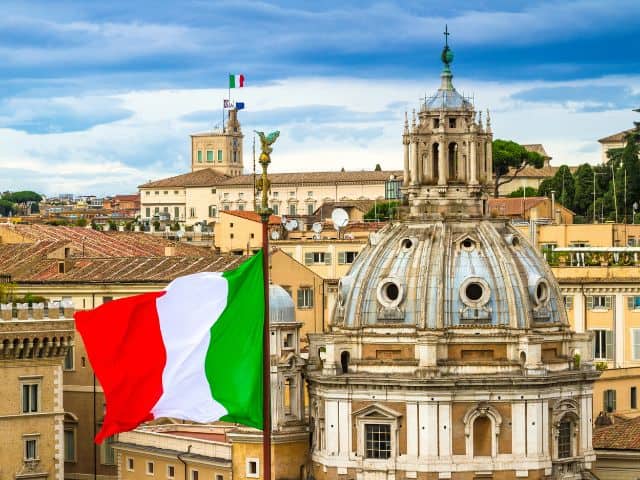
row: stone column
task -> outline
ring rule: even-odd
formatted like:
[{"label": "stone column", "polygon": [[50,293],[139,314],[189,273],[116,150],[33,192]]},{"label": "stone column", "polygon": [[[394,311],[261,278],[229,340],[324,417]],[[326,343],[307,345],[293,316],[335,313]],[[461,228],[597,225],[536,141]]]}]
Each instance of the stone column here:
[{"label": "stone column", "polygon": [[405,137],[404,142],[403,148],[404,158],[404,172],[403,185],[408,186],[410,182],[410,178],[409,157],[409,141]]},{"label": "stone column", "polygon": [[439,151],[438,166],[438,185],[441,186],[447,185],[448,168],[446,156],[448,152],[444,141],[440,140],[439,142],[438,153]]},{"label": "stone column", "polygon": [[488,183],[492,181],[493,172],[492,163],[492,141],[491,137],[488,137],[486,143],[486,155],[487,173],[487,177]]},{"label": "stone column", "polygon": [[414,139],[411,143],[411,185],[419,185],[419,182],[421,175],[418,164],[418,142]]},{"label": "stone column", "polygon": [[615,294],[614,315],[614,339],[615,345],[614,349],[615,357],[615,367],[619,368],[623,367],[625,360],[625,351],[624,347],[626,334],[624,322],[624,296],[620,293]]},{"label": "stone column", "polygon": [[470,162],[470,174],[469,185],[478,185],[477,172],[477,167],[478,163],[477,154],[476,144],[475,140],[469,141],[470,151],[468,162]]},{"label": "stone column", "polygon": [[[573,327],[577,333],[585,333],[585,313],[584,304],[585,298],[583,293],[577,292],[573,297],[573,317],[574,323]],[[585,352],[581,352],[584,354]]]}]

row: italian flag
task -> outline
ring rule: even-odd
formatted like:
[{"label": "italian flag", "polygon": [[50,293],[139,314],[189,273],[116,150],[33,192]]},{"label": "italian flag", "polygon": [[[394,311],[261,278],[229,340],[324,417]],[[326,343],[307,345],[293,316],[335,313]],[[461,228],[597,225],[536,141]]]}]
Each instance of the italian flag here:
[{"label": "italian flag", "polygon": [[106,411],[103,425],[95,440],[97,444],[113,434],[133,429],[143,422],[161,417],[172,417],[204,423],[220,419],[262,429],[262,370],[264,306],[262,251],[235,269],[221,273],[206,272],[180,277],[171,282],[164,291],[139,295],[109,302],[93,310],[77,312],[75,316],[76,326],[82,337],[92,366],[105,394]]},{"label": "italian flag", "polygon": [[243,74],[230,74],[229,77],[229,88],[240,88],[244,87],[244,84],[245,78]]}]

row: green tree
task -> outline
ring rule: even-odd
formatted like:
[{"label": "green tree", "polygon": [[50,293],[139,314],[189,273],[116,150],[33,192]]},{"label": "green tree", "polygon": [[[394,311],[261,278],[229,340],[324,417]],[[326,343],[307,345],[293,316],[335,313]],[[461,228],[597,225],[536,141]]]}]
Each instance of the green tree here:
[{"label": "green tree", "polygon": [[86,227],[88,223],[88,220],[85,218],[79,218],[75,220],[74,225],[80,227]]},{"label": "green tree", "polygon": [[493,171],[495,176],[494,183],[494,197],[499,197],[499,187],[514,180],[521,172],[525,167],[530,166],[537,168],[543,167],[544,159],[539,153],[527,151],[522,145],[515,142],[507,140],[497,139],[493,141],[492,148]]},{"label": "green tree", "polygon": [[533,197],[538,195],[538,191],[536,188],[527,186],[525,190],[523,187],[517,188],[519,189],[512,191],[514,192],[509,193],[508,197],[513,198],[520,198],[525,196],[528,197]]},{"label": "green tree", "polygon": [[[611,192],[612,199],[614,194],[613,187],[615,183],[615,198],[617,199],[617,217],[631,215],[633,202],[640,201],[640,132],[631,132],[625,139],[626,143],[624,148],[615,150],[611,152],[609,163],[613,168],[615,172],[615,182],[611,184]],[[615,208],[616,204],[614,201],[614,219],[616,216]]]},{"label": "green tree", "polygon": [[378,163],[377,163],[374,169],[374,171],[382,171],[381,165]]},{"label": "green tree", "polygon": [[0,199],[0,215],[5,216],[14,215],[17,210],[16,205],[12,202],[8,200],[4,199]]},{"label": "green tree", "polygon": [[591,218],[593,213],[593,206],[594,198],[593,194],[594,188],[594,172],[592,168],[589,164],[584,164],[579,166],[574,175],[574,189],[573,210],[579,215],[584,216],[588,216],[591,208]]},{"label": "green tree", "polygon": [[389,220],[393,218],[397,215],[397,210],[399,205],[399,201],[385,201],[381,202],[378,202],[365,214],[364,219],[366,220],[385,221]]},{"label": "green tree", "polygon": [[551,195],[551,191],[555,191],[555,197],[557,201],[567,208],[572,209],[575,189],[574,180],[573,176],[568,166],[562,165],[556,172],[553,178],[543,180],[538,190],[539,195],[550,197]]},{"label": "green tree", "polygon": [[42,201],[42,196],[36,192],[30,191],[17,191],[4,195],[3,199],[7,200],[13,203],[25,203],[30,201],[34,202],[38,202]]}]

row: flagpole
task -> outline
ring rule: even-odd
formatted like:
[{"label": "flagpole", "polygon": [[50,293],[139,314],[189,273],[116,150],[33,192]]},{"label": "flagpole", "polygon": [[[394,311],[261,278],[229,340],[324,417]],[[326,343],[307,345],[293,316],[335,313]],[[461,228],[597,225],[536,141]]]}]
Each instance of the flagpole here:
[{"label": "flagpole", "polygon": [[270,189],[270,183],[267,176],[267,170],[270,160],[271,147],[265,141],[264,133],[260,133],[262,144],[262,150],[259,160],[262,167],[262,173],[257,186],[261,192],[261,203],[260,214],[262,225],[263,278],[264,300],[263,353],[263,468],[264,480],[271,480],[271,406],[270,355],[269,307],[269,244],[268,227],[271,211],[268,206],[268,193]]}]

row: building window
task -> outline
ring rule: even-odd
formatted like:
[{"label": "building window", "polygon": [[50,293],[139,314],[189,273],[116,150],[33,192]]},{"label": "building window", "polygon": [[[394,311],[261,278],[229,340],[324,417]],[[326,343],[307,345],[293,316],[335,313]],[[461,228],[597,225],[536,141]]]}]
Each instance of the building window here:
[{"label": "building window", "polygon": [[246,477],[253,478],[258,478],[259,476],[259,459],[255,458],[248,458],[246,461]]},{"label": "building window", "polygon": [[634,327],[631,331],[632,339],[631,337],[632,343],[632,352],[633,360],[640,360],[640,329]]},{"label": "building window", "polygon": [[218,163],[221,163],[223,160],[223,152],[222,150],[218,150],[217,153],[217,159]]},{"label": "building window", "polygon": [[633,409],[637,409],[637,388],[636,386],[632,386],[631,388],[630,386],[630,408]]},{"label": "building window", "polygon": [[38,460],[38,446],[37,439],[32,437],[26,437],[24,440],[24,460]]},{"label": "building window", "polygon": [[594,334],[593,341],[593,355],[594,359],[600,359],[602,360],[613,359],[613,331],[609,330],[592,330]]},{"label": "building window", "polygon": [[192,469],[191,472],[191,480],[199,480],[199,471],[195,469]]},{"label": "building window", "polygon": [[198,150],[197,153],[197,161],[198,163],[202,163],[203,159],[203,154],[202,150]]},{"label": "building window", "polygon": [[439,128],[440,124],[439,118],[434,118],[433,121],[433,128]]},{"label": "building window", "polygon": [[492,437],[491,433],[492,427],[491,421],[488,416],[484,415],[477,417],[473,423],[473,457],[488,456],[492,456]]},{"label": "building window", "polygon": [[277,192],[272,192],[272,197],[275,198],[273,199],[278,198],[279,194],[279,192],[275,191]]},{"label": "building window", "polygon": [[134,459],[129,457],[128,459],[127,457],[127,464],[126,462],[127,470],[130,471],[134,471]]},{"label": "building window", "polygon": [[305,265],[318,264],[331,264],[331,253],[325,252],[305,252]]},{"label": "building window", "polygon": [[587,305],[588,309],[593,310],[605,310],[611,309],[611,296],[587,296]]},{"label": "building window", "polygon": [[146,214],[146,218],[149,218],[151,215],[150,208],[148,207],[147,206],[145,210]]},{"label": "building window", "polygon": [[338,252],[338,263],[341,264],[352,264],[355,260],[358,254],[358,252],[352,251],[347,251],[345,252]]},{"label": "building window", "polygon": [[26,382],[22,384],[22,413],[33,413],[39,411],[39,405],[40,401],[39,394],[39,390],[40,382],[32,382],[26,383]]},{"label": "building window", "polygon": [[160,210],[159,211],[159,207],[154,207],[154,213],[157,214],[158,214]]},{"label": "building window", "polygon": [[274,215],[278,215],[278,206],[277,204],[273,204],[272,206],[272,210]]},{"label": "building window", "polygon": [[297,213],[297,209],[295,204],[290,204],[289,207],[289,215],[296,215]]},{"label": "building window", "polygon": [[627,298],[627,305],[628,309],[635,310],[640,309],[640,296],[630,296],[628,297]]},{"label": "building window", "polygon": [[147,461],[146,464],[146,474],[149,475],[154,475],[154,462],[150,461]]},{"label": "building window", "polygon": [[103,296],[102,298],[102,302],[103,304],[108,303],[112,301],[113,301],[113,296]]},{"label": "building window", "polygon": [[294,348],[293,342],[294,338],[293,333],[286,333],[286,334],[283,340],[283,348],[289,349],[290,348]]},{"label": "building window", "polygon": [[390,200],[400,199],[402,195],[400,190],[402,183],[400,180],[394,180],[389,180],[385,181],[385,199]]},{"label": "building window", "polygon": [[217,207],[212,205],[213,206],[209,206],[209,217],[211,218],[215,218],[217,215]]},{"label": "building window", "polygon": [[195,218],[196,216],[196,208],[194,207],[190,207],[190,218]]},{"label": "building window", "polygon": [[244,204],[238,204],[238,211],[244,211]]},{"label": "building window", "polygon": [[167,465],[167,478],[171,479],[175,478],[175,466],[173,465]]},{"label": "building window", "polygon": [[214,159],[214,154],[213,150],[207,150],[206,153],[206,159],[207,163],[213,163]]},{"label": "building window", "polygon": [[174,218],[175,220],[179,219],[180,216],[179,211],[179,207],[174,207]]},{"label": "building window", "polygon": [[388,459],[391,455],[391,426],[387,424],[366,424],[365,427],[366,442],[365,447],[365,452],[366,458],[377,459]]},{"label": "building window", "polygon": [[224,476],[220,474],[216,474],[215,478],[217,479],[215,480],[224,480]]},{"label": "building window", "polygon": [[612,412],[616,410],[616,390],[608,389],[603,392],[603,409],[607,412]]},{"label": "building window", "polygon": [[636,246],[636,238],[632,236],[629,236],[627,242],[628,246]]},{"label": "building window", "polygon": [[289,197],[293,197],[291,198],[295,197],[295,191],[289,191]]},{"label": "building window", "polygon": [[155,191],[154,193],[155,195],[159,195],[159,191]]},{"label": "building window", "polygon": [[69,346],[65,355],[63,366],[64,371],[70,371],[74,370],[74,348],[73,346]]},{"label": "building window", "polygon": [[150,191],[145,191],[145,195],[148,195],[146,196],[150,195]]},{"label": "building window", "polygon": [[313,289],[310,287],[300,287],[297,292],[297,308],[309,308],[313,307]]},{"label": "building window", "polygon": [[449,119],[449,128],[456,128],[456,118],[454,117],[450,118]]},{"label": "building window", "polygon": [[217,190],[216,188],[212,188],[211,191],[212,194],[216,194]]},{"label": "building window", "polygon": [[230,210],[230,206],[227,204],[228,205],[223,205],[223,209],[224,211],[228,211]]},{"label": "building window", "polygon": [[307,215],[311,216],[312,214],[313,216],[315,208],[314,204],[310,203],[308,204],[307,205]]},{"label": "building window", "polygon": [[101,447],[101,463],[104,465],[115,465],[116,463],[115,451],[112,446],[115,440],[114,435],[106,438]]},{"label": "building window", "polygon": [[229,194],[230,193],[227,192],[223,193],[223,197],[224,199],[228,199],[229,198]]},{"label": "building window", "polygon": [[71,427],[65,427],[64,434],[64,462],[76,462],[76,432],[75,427],[69,426]]},{"label": "building window", "polygon": [[564,296],[563,299],[565,307],[566,310],[570,310],[573,309],[573,296]]},{"label": "building window", "polygon": [[572,426],[571,421],[567,420],[562,420],[559,425],[558,446],[558,458],[567,458],[572,456],[571,435]]}]

